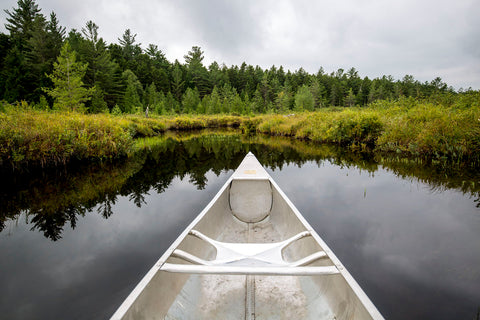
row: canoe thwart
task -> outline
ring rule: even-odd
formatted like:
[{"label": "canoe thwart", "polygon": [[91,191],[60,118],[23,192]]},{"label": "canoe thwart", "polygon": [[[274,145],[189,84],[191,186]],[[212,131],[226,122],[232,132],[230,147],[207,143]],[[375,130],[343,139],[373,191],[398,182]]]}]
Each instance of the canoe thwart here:
[{"label": "canoe thwart", "polygon": [[[177,272],[208,273],[221,273],[236,274],[239,270],[243,270],[245,274],[312,274],[331,274],[331,270],[317,267],[302,267],[322,258],[327,258],[327,254],[323,251],[319,251],[301,259],[293,262],[288,262],[283,259],[282,252],[287,246],[298,240],[311,235],[309,231],[302,232],[284,241],[271,243],[230,243],[217,241],[196,230],[192,230],[188,233],[212,245],[216,250],[216,256],[214,260],[204,260],[194,255],[179,249],[173,251],[171,256],[182,259],[195,265],[185,268],[183,267],[187,265],[164,264],[161,269],[165,271]],[[310,272],[304,268],[310,269],[313,268]],[[168,266],[169,270],[164,269]],[[228,268],[234,268],[229,271]]]},{"label": "canoe thwart", "polygon": [[148,272],[115,313],[110,320],[169,319],[271,319],[275,318],[302,319],[385,320],[364,292],[328,246],[309,224],[250,151],[233,174],[225,183],[212,200],[188,226]]},{"label": "canoe thwart", "polygon": [[160,269],[160,270],[168,272],[195,274],[217,274],[240,275],[263,275],[292,276],[334,275],[339,273],[338,269],[334,266],[322,266],[300,267],[265,267],[243,266],[208,265],[207,266],[201,265],[178,264],[164,263]]}]

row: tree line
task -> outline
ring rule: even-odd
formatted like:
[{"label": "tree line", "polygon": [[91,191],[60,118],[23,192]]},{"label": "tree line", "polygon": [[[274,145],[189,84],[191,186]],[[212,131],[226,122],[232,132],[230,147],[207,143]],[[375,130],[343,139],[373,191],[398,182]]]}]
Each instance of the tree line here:
[{"label": "tree line", "polygon": [[214,62],[207,66],[203,63],[204,53],[200,47],[194,46],[184,56],[184,63],[177,61],[169,62],[158,45],[150,44],[144,48],[136,40],[136,35],[128,28],[116,43],[107,44],[99,34],[99,26],[89,20],[81,30],[72,29],[68,34],[53,11],[47,18],[33,0],[18,0],[16,9],[4,10],[7,16],[5,27],[9,34],[0,33],[0,99],[12,103],[23,100],[43,109],[72,109],[89,112],[136,113],[144,112],[148,108],[150,112],[160,114],[198,113],[203,114],[228,113],[241,114],[311,110],[329,106],[363,106],[378,99],[395,99],[403,96],[408,97],[423,98],[439,93],[457,93],[437,76],[433,81],[421,83],[408,74],[399,81],[388,75],[373,79],[361,77],[355,68],[343,69],[328,73],[321,67],[316,74],[311,74],[301,68],[293,72],[276,66],[267,69],[246,64],[228,66]]}]

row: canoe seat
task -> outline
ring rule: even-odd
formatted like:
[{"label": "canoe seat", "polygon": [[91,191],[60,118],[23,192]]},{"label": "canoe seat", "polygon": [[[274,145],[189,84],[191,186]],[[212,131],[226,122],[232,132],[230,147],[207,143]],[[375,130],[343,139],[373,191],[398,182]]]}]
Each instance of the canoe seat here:
[{"label": "canoe seat", "polygon": [[214,260],[205,260],[179,249],[175,249],[172,254],[172,257],[177,257],[193,264],[176,264],[164,263],[160,270],[172,272],[189,273],[220,274],[247,274],[270,275],[306,275],[335,274],[339,272],[335,266],[305,266],[315,261],[327,257],[325,252],[319,251],[299,260],[292,262],[285,261],[282,256],[282,252],[287,246],[300,239],[311,235],[309,231],[302,232],[288,239],[281,242],[271,243],[230,243],[217,241],[210,238],[196,230],[192,230],[188,233],[212,245],[216,250],[216,256]]},{"label": "canoe seat", "polygon": [[271,184],[268,179],[251,180],[247,179],[233,179],[230,185],[229,196],[229,203],[233,215],[240,220],[247,223],[255,223],[263,220],[269,215],[272,207],[273,200],[273,196]]}]

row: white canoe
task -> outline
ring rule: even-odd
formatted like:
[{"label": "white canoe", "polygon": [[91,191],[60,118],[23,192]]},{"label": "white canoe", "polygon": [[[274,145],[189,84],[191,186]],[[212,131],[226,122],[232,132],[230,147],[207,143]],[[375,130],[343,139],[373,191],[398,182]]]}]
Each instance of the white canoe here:
[{"label": "white canoe", "polygon": [[111,318],[115,320],[124,319],[336,319],[383,319],[381,314],[339,260],[303,217],[261,165],[253,154],[249,153],[234,173],[214,198],[177,239],[144,277]]}]

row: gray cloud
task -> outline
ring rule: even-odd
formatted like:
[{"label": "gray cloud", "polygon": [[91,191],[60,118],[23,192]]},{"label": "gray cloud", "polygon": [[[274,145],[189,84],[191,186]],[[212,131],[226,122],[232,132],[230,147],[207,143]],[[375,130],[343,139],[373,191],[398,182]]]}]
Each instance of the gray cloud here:
[{"label": "gray cloud", "polygon": [[[410,74],[420,81],[428,81],[438,76],[455,87],[480,89],[480,46],[478,41],[480,30],[480,9],[474,0],[459,0],[454,2],[443,0],[428,0],[382,1],[378,0],[346,1],[294,1],[288,0],[248,1],[149,0],[133,1],[121,0],[86,0],[79,2],[56,0],[36,0],[45,14],[54,10],[67,28],[81,28],[89,19],[100,25],[100,34],[109,42],[116,42],[127,27],[138,35],[137,40],[144,48],[150,43],[158,44],[172,62],[176,59],[183,62],[183,57],[193,45],[199,45],[205,52],[205,64],[215,61],[229,65],[245,62],[267,68],[281,65],[293,71],[301,67],[310,72],[315,72],[321,67],[330,72],[340,68],[356,67],[362,76],[377,77],[389,74],[400,80],[405,74]],[[16,6],[16,0],[4,0],[2,8],[9,9]]]}]

